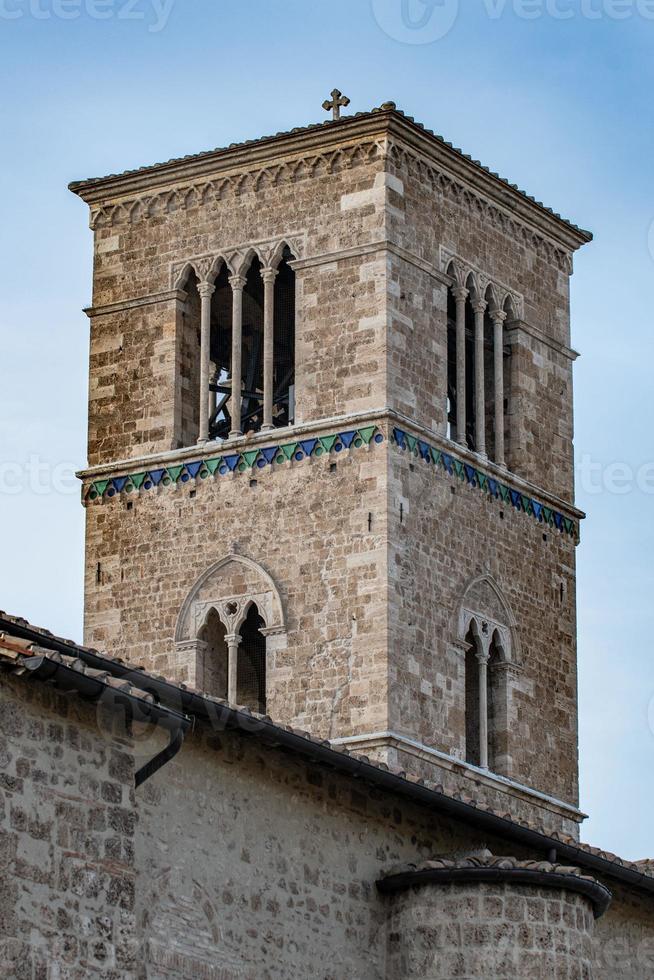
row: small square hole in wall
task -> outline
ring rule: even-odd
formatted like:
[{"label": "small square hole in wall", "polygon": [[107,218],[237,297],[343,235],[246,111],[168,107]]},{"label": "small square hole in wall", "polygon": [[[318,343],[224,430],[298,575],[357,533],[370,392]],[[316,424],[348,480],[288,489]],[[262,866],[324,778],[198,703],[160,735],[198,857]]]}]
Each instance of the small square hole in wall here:
[{"label": "small square hole in wall", "polygon": [[501,520],[504,520],[504,511],[502,510],[500,510],[499,515]]},{"label": "small square hole in wall", "polygon": [[410,471],[413,472],[415,471],[415,465],[412,463],[410,463],[409,466]]},{"label": "small square hole in wall", "polygon": [[251,479],[249,483],[250,488],[254,488],[257,487],[258,484],[256,479]]},{"label": "small square hole in wall", "polygon": [[544,542],[547,542],[548,540],[548,535],[545,533],[543,533],[542,537]]},{"label": "small square hole in wall", "polygon": [[128,501],[126,505],[126,509],[130,512],[133,508],[133,501]]},{"label": "small square hole in wall", "polygon": [[198,492],[194,489],[190,491],[189,496],[192,499],[196,497],[197,493]]},{"label": "small square hole in wall", "polygon": [[453,495],[457,494],[456,493],[456,488],[453,486],[450,487],[451,493]]},{"label": "small square hole in wall", "polygon": [[333,473],[337,471],[337,463],[334,462],[330,464],[330,472],[332,472]]}]

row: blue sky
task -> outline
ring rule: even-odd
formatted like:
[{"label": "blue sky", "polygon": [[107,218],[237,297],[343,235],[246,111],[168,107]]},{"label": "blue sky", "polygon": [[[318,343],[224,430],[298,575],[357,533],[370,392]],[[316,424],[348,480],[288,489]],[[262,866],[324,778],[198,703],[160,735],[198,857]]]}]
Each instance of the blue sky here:
[{"label": "blue sky", "polygon": [[391,101],[597,236],[577,258],[573,289],[573,346],[583,354],[576,368],[576,449],[580,461],[578,502],[588,513],[579,554],[580,710],[582,805],[592,815],[583,836],[631,859],[654,856],[649,814],[654,804],[654,660],[650,645],[652,635],[654,460],[650,422],[652,415],[653,144],[654,2],[645,0],[405,0],[239,0],[0,0],[0,126],[5,138],[0,164],[3,192],[0,231],[0,526],[5,547],[0,569],[0,606],[76,639],[81,637],[83,516],[71,471],[85,462],[87,319],[80,311],[90,300],[91,240],[85,208],[65,189],[69,180],[103,174],[298,126],[323,119],[321,103],[335,85],[351,96],[353,112]]}]

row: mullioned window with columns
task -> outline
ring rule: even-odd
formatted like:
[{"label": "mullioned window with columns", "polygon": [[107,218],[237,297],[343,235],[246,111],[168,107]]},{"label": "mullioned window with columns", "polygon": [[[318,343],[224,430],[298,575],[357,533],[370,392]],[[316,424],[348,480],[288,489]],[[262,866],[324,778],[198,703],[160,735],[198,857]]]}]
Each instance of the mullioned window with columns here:
[{"label": "mullioned window with columns", "polygon": [[510,424],[512,410],[509,362],[510,350],[506,344],[506,326],[518,318],[520,298],[476,271],[470,269],[459,261],[449,261],[446,271],[451,280],[448,290],[447,327],[447,436],[453,441],[504,467],[511,438]]},{"label": "mullioned window with columns", "polygon": [[293,424],[295,417],[295,343],[296,287],[293,265],[297,250],[285,240],[265,247],[249,248],[243,251],[189,260],[176,273],[175,285],[186,294],[180,313],[177,374],[178,431],[180,445],[233,438],[252,432],[267,431]]}]

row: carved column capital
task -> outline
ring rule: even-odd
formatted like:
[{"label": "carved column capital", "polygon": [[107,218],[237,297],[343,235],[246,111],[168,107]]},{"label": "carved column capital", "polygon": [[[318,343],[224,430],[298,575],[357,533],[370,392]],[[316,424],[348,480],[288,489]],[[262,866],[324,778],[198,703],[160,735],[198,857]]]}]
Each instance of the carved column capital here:
[{"label": "carved column capital", "polygon": [[277,277],[279,273],[277,269],[271,266],[268,266],[261,269],[261,276],[265,284],[273,283]]},{"label": "carved column capital", "polygon": [[482,299],[474,300],[473,307],[473,311],[477,314],[484,314],[488,307],[487,301]]},{"label": "carved column capital", "polygon": [[229,277],[229,281],[231,286],[234,291],[243,291],[246,285],[247,281],[243,276],[236,274]]},{"label": "carved column capital", "polygon": [[197,287],[199,295],[203,299],[210,299],[215,291],[215,285],[210,282],[205,280],[198,283]]},{"label": "carved column capital", "polygon": [[491,317],[494,322],[503,323],[507,320],[508,316],[506,312],[498,309],[492,309],[489,311]]},{"label": "carved column capital", "polygon": [[452,293],[456,302],[459,303],[464,303],[467,299],[469,295],[469,291],[466,287],[457,286],[452,289]]}]

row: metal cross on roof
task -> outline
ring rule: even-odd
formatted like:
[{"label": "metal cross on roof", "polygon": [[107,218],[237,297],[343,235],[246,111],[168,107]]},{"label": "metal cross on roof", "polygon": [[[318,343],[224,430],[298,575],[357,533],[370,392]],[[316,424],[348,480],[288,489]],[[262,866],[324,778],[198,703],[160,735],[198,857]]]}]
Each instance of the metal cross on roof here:
[{"label": "metal cross on roof", "polygon": [[350,103],[350,99],[342,94],[341,90],[335,89],[331,92],[332,100],[326,100],[323,104],[323,108],[326,111],[333,111],[333,120],[340,120],[341,111],[340,113],[341,107],[347,107]]}]

